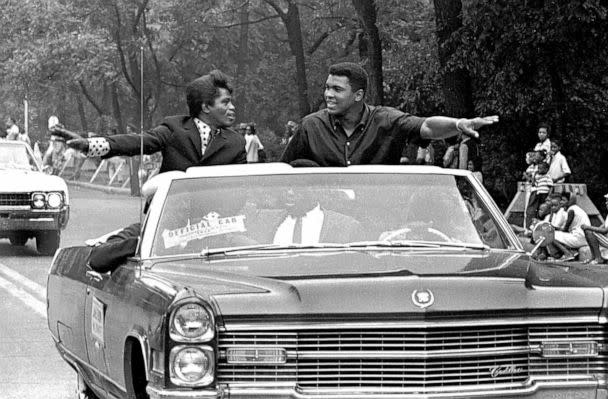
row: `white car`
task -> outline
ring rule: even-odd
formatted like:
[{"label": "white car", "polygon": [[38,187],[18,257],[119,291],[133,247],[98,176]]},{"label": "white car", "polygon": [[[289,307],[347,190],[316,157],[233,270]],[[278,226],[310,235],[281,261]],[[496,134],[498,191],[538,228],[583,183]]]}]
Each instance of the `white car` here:
[{"label": "white car", "polygon": [[63,179],[57,176],[48,175],[42,172],[42,168],[29,146],[25,142],[0,140],[0,238],[8,238],[13,245],[23,246],[31,238],[35,238],[38,252],[44,255],[53,255],[59,246],[61,231],[67,224],[69,217],[69,198],[67,185]]}]

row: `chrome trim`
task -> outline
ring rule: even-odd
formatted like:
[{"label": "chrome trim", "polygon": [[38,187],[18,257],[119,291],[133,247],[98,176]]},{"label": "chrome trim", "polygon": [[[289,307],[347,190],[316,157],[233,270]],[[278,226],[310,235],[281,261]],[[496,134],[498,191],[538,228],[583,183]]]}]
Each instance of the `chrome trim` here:
[{"label": "chrome trim", "polygon": [[315,351],[297,350],[297,359],[405,359],[433,359],[447,357],[470,357],[500,355],[519,354],[526,354],[530,352],[529,346],[519,346],[508,349],[476,350],[451,350],[429,351],[389,351],[385,350],[381,351]]},{"label": "chrome trim", "polygon": [[234,323],[230,321],[225,322],[224,326],[220,326],[219,331],[224,332],[250,331],[287,330],[345,329],[354,328],[430,328],[453,327],[473,327],[503,325],[542,325],[550,323],[575,324],[580,323],[597,323],[602,324],[601,319],[596,316],[543,317],[536,317],[532,316],[529,318],[493,318],[481,319],[444,322],[440,321],[417,320],[413,321],[359,322],[332,322],[328,323],[316,322],[288,322],[274,323],[271,321],[263,324],[257,323]]},{"label": "chrome trim", "polygon": [[13,205],[15,206],[7,205],[2,205],[4,206],[0,206],[0,211],[22,210],[24,210],[28,211],[32,209],[30,205]]},{"label": "chrome trim", "polygon": [[151,353],[148,341],[147,336],[141,334],[136,330],[131,330],[127,335],[127,337],[135,338],[139,342],[141,351],[144,358],[144,365],[146,380],[150,381],[150,361],[149,361]]},{"label": "chrome trim", "polygon": [[105,379],[121,390],[121,391],[126,392],[126,387],[123,386],[115,381],[106,374],[102,372],[97,368],[91,365],[89,362],[82,359],[69,350],[65,348],[62,344],[58,344],[58,346],[61,346],[61,351],[65,352],[69,356],[80,364],[80,365],[85,366],[100,375]]},{"label": "chrome trim", "polygon": [[[389,399],[412,398],[418,399],[422,397],[426,399],[443,398],[496,397],[526,395],[530,395],[544,389],[587,388],[591,390],[594,398],[598,380],[588,380],[586,381],[572,381],[568,382],[558,381],[549,383],[541,382],[530,382],[524,386],[513,384],[504,384],[498,389],[491,389],[471,391],[465,390],[453,391],[429,394],[421,394],[415,389],[407,393],[383,390],[377,390],[367,393],[356,391],[337,390],[333,391],[309,391],[289,389],[253,388],[229,387],[225,392],[230,398],[235,399],[242,397],[250,398],[254,396],[262,397],[262,396],[278,398],[303,399],[310,399],[313,394],[315,399],[363,399],[378,398]],[[566,378],[572,378],[572,376],[561,376],[562,380]]]},{"label": "chrome trim", "polygon": [[170,390],[156,387],[149,385],[146,387],[146,391],[150,397],[150,399],[162,399],[166,398],[171,399],[178,398],[201,399],[219,399],[225,396],[221,390],[193,390],[189,391],[179,390]]}]

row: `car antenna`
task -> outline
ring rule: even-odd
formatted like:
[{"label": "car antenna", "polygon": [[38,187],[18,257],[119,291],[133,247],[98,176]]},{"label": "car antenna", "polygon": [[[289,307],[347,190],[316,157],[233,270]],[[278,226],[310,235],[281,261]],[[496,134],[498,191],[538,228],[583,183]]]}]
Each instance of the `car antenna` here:
[{"label": "car antenna", "polygon": [[143,170],[142,166],[144,162],[143,137],[144,121],[144,114],[143,116],[144,109],[143,102],[144,98],[143,94],[144,90],[144,50],[143,46],[140,46],[140,157],[138,169],[138,178],[140,202],[140,226],[143,226],[143,205],[144,197],[142,191]]}]

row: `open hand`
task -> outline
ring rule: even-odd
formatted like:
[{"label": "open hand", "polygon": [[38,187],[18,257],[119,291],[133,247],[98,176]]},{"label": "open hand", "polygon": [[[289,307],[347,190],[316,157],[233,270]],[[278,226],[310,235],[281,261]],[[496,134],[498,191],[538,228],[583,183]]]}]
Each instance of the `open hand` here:
[{"label": "open hand", "polygon": [[464,134],[471,137],[475,138],[479,138],[479,134],[477,130],[484,126],[489,125],[495,123],[499,121],[498,115],[492,115],[494,116],[478,117],[471,119],[460,119],[457,123],[457,128]]},{"label": "open hand", "polygon": [[56,124],[58,125],[55,125],[50,128],[51,134],[62,138],[67,141],[70,140],[77,139],[81,139],[82,137],[76,133],[70,131],[64,128],[61,124]]}]

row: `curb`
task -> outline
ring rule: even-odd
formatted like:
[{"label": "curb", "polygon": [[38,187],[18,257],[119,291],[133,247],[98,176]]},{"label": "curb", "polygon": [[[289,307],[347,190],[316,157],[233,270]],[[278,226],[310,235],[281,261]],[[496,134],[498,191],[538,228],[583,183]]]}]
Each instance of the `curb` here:
[{"label": "curb", "polygon": [[130,189],[126,188],[106,186],[95,184],[85,182],[73,181],[66,180],[66,183],[71,186],[81,187],[88,188],[112,194],[116,194],[131,195]]}]

